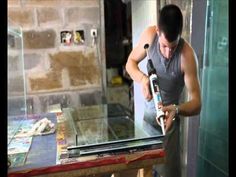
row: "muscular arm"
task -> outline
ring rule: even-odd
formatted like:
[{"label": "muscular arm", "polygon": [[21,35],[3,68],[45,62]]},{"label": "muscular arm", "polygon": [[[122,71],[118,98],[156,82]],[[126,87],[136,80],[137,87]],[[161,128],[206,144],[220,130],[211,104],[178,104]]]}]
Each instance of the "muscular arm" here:
[{"label": "muscular arm", "polygon": [[180,105],[179,106],[179,111],[180,115],[186,116],[190,116],[199,114],[201,109],[201,95],[199,82],[197,70],[197,59],[195,54],[193,50],[189,45],[186,50],[188,51],[184,53],[182,57],[182,65],[181,63],[184,73],[184,79],[187,90],[188,91],[189,101]]},{"label": "muscular arm", "polygon": [[[179,115],[186,116],[191,116],[199,114],[201,109],[201,95],[199,81],[197,71],[197,59],[193,50],[190,46],[186,43],[181,56],[181,68],[184,73],[184,79],[185,85],[187,89],[188,95],[189,96],[188,101],[179,105]],[[175,108],[173,105],[169,105],[162,108],[163,112],[168,112],[167,120],[165,120],[166,130],[167,131],[170,127],[173,121],[172,119],[174,118],[176,111],[175,113]]]},{"label": "muscular arm", "polygon": [[142,89],[144,97],[148,100],[152,99],[151,98],[151,95],[149,91],[149,80],[147,76],[139,69],[138,64],[141,61],[146,57],[146,53],[144,47],[144,46],[147,42],[149,45],[152,44],[154,38],[156,34],[156,27],[154,26],[150,26],[152,27],[147,28],[142,34],[138,43],[137,46],[134,47],[129,56],[126,65],[126,69],[132,79],[137,82],[141,84]]},{"label": "muscular arm", "polygon": [[[187,89],[188,95],[189,96],[188,101],[179,105],[179,115],[187,116],[191,116],[199,114],[201,109],[201,97],[199,81],[197,71],[197,59],[195,54],[193,50],[189,45],[186,42],[181,55],[181,69],[184,73],[184,79],[185,85]],[[172,105],[168,105],[170,106],[166,106],[161,110],[170,112],[172,116],[170,118],[172,119],[175,114],[175,107]]]}]

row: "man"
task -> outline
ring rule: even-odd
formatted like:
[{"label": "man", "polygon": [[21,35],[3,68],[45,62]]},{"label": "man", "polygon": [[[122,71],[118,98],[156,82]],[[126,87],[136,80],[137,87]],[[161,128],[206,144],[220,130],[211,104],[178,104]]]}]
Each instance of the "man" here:
[{"label": "man", "polygon": [[[126,65],[126,69],[132,79],[140,84],[144,98],[148,101],[145,102],[144,118],[144,122],[148,122],[158,128],[159,123],[156,119],[156,112],[149,87],[149,77],[141,71],[138,66],[138,63],[146,57],[146,53],[144,47],[145,44],[149,44],[149,57],[151,58],[159,79],[159,84],[162,100],[162,109],[165,113],[165,128],[166,134],[164,142],[164,147],[166,152],[165,177],[181,177],[180,155],[179,142],[179,126],[180,120],[179,116],[191,116],[199,114],[201,109],[201,100],[200,87],[197,72],[197,59],[193,49],[188,42],[185,41],[181,36],[183,24],[183,18],[181,10],[175,5],[170,4],[165,6],[161,9],[158,22],[158,26],[153,26],[149,27],[143,32],[139,41],[136,47],[134,47],[129,56]],[[190,99],[187,102],[179,104],[179,100],[184,87],[185,85]]]}]

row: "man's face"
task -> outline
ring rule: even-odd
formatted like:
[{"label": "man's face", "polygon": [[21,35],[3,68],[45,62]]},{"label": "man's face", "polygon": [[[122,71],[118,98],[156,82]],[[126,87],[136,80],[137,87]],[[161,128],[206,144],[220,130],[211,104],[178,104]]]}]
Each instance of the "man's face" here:
[{"label": "man's face", "polygon": [[164,33],[161,32],[159,36],[159,40],[160,48],[161,53],[165,58],[170,59],[174,52],[177,47],[180,37],[179,35],[176,40],[171,42],[168,41],[165,37]]}]

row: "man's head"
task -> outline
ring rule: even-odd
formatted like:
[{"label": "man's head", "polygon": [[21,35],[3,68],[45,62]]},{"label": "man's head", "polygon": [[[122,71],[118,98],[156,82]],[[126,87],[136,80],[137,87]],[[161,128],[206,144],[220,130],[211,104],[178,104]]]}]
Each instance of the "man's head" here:
[{"label": "man's head", "polygon": [[166,39],[170,42],[174,41],[177,39],[178,35],[181,35],[183,26],[183,16],[181,11],[178,6],[177,6],[173,4],[170,4],[165,6],[161,9],[159,17],[158,24],[159,31],[165,35]]},{"label": "man's head", "polygon": [[183,22],[183,18],[181,10],[175,5],[171,4],[165,6],[161,9],[159,17],[158,26],[159,40],[161,53],[165,56],[163,57],[169,58],[171,57],[178,44],[182,32]]}]

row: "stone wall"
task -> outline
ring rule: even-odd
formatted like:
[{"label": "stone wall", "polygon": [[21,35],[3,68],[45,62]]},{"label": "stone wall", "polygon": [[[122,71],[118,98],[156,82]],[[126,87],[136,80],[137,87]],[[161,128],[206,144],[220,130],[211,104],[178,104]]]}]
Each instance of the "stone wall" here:
[{"label": "stone wall", "polygon": [[[48,111],[49,105],[60,103],[62,107],[73,106],[78,106],[84,104],[94,104],[94,101],[100,101],[102,90],[102,83],[104,63],[105,57],[100,57],[103,50],[101,43],[104,38],[101,32],[103,27],[101,10],[103,10],[101,6],[100,0],[29,0],[25,1],[17,0],[8,0],[8,18],[14,26],[21,26],[23,31],[23,46],[25,75],[28,113],[39,113]],[[84,35],[84,42],[79,44],[73,42],[74,38],[72,38],[72,43],[68,45],[62,44],[61,31],[72,31],[73,35],[75,31],[82,30]],[[90,98],[92,93],[97,98],[83,103],[80,98],[82,95],[86,97],[86,92]],[[96,39],[91,36],[91,29],[97,29],[97,37]],[[14,74],[14,64],[15,60],[11,60],[9,64]],[[10,53],[12,58],[17,57]],[[14,82],[20,82],[16,78]]]}]

